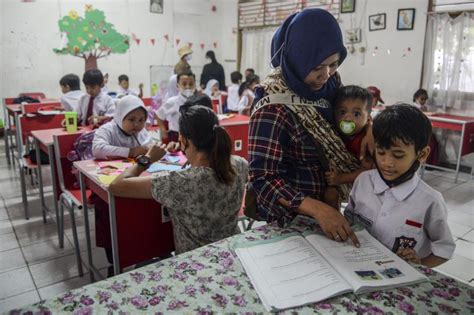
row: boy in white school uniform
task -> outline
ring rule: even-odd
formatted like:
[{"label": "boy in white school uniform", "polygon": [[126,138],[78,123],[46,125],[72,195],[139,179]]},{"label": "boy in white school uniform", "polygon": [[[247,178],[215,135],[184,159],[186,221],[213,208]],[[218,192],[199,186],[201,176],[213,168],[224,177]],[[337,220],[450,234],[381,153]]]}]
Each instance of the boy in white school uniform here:
[{"label": "boy in white school uniform", "polygon": [[[179,134],[179,127],[178,123],[180,114],[179,113],[179,109],[189,98],[195,94],[195,75],[191,72],[184,72],[177,75],[177,83],[179,90],[179,94],[175,96],[168,98],[164,104],[160,107],[156,113],[157,120],[160,130],[162,141],[166,142],[172,141],[177,142]],[[168,129],[167,131],[164,122],[164,121],[168,121]]]},{"label": "boy in white school uniform", "polygon": [[455,249],[455,243],[448,225],[446,204],[441,194],[425,183],[417,174],[420,163],[425,162],[430,152],[428,144],[432,129],[430,121],[420,110],[413,106],[405,104],[389,106],[375,118],[373,124],[373,133],[376,146],[375,157],[375,162],[377,169],[364,172],[356,179],[350,195],[349,202],[344,214],[349,222],[362,224],[378,240],[405,260],[431,267],[435,267],[443,263],[451,258]]},{"label": "boy in white school uniform", "polygon": [[59,83],[63,94],[61,97],[60,101],[65,111],[77,111],[78,105],[80,99],[85,93],[80,90],[80,80],[78,76],[74,74],[67,74],[61,78]]},{"label": "boy in white school uniform", "polygon": [[117,92],[117,98],[120,98],[127,95],[132,95],[140,97],[138,98],[143,98],[143,83],[139,83],[139,94],[138,92],[137,94],[135,90],[129,88],[129,79],[127,75],[123,74],[118,77],[119,83],[119,88]]},{"label": "boy in white school uniform", "polygon": [[229,111],[234,112],[238,112],[239,110],[238,106],[240,98],[239,95],[239,89],[242,79],[243,78],[241,73],[237,71],[235,71],[231,73],[231,81],[232,83],[228,88],[227,107]]},{"label": "boy in white school uniform", "polygon": [[86,88],[87,93],[80,98],[77,111],[78,113],[78,121],[82,125],[92,125],[97,127],[111,120],[114,114],[115,106],[113,99],[108,95],[100,90],[102,89],[104,82],[103,76],[100,70],[95,69],[91,70],[87,70],[83,77],[83,82]]}]

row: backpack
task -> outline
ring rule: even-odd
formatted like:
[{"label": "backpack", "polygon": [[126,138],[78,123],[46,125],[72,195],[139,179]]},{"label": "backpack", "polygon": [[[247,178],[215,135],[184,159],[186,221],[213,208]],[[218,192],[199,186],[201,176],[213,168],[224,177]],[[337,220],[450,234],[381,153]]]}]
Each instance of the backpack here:
[{"label": "backpack", "polygon": [[92,146],[95,132],[95,130],[81,134],[74,142],[73,145],[73,149],[67,155],[67,159],[72,162],[80,160],[86,160],[94,158],[92,150]]},{"label": "backpack", "polygon": [[33,98],[29,96],[22,96],[18,97],[13,100],[13,104],[20,104],[24,102],[29,103],[39,103],[41,102],[37,99]]}]

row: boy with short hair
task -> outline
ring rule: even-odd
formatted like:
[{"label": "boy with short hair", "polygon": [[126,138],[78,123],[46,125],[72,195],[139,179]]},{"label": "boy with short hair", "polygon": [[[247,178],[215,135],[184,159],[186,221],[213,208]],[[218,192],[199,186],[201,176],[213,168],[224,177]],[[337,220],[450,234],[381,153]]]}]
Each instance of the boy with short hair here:
[{"label": "boy with short hair", "polygon": [[430,152],[428,143],[432,130],[430,121],[420,110],[413,106],[405,104],[389,106],[375,118],[373,124],[373,133],[376,146],[375,157],[375,162],[377,169],[364,172],[356,179],[350,195],[349,203],[344,214],[349,222],[362,224],[373,236],[390,249],[405,260],[431,267],[435,267],[443,263],[451,258],[455,249],[455,244],[447,222],[447,209],[442,195],[424,182],[417,174],[420,163],[425,162]]},{"label": "boy with short hair", "polygon": [[80,98],[77,110],[78,114],[78,121],[80,121],[82,125],[93,125],[95,128],[112,119],[114,114],[115,106],[113,99],[101,90],[103,86],[104,82],[103,76],[100,70],[95,69],[91,70],[88,70],[84,73],[83,80],[87,93]]},{"label": "boy with short hair", "polygon": [[232,84],[228,87],[227,91],[228,93],[227,102],[227,106],[228,110],[234,112],[238,112],[239,110],[238,106],[240,98],[239,95],[239,89],[242,79],[243,78],[241,73],[237,71],[235,71],[231,73],[231,80]]},{"label": "boy with short hair", "polygon": [[138,98],[143,98],[143,83],[139,83],[139,92],[137,95],[136,91],[129,89],[129,79],[127,75],[123,74],[118,77],[119,85],[119,89],[117,93],[117,98],[120,98],[127,95],[132,95],[140,97]]},{"label": "boy with short hair", "polygon": [[[178,142],[179,128],[178,122],[180,114],[179,113],[179,109],[189,98],[195,94],[195,76],[192,72],[188,71],[177,75],[177,84],[179,91],[178,95],[168,98],[164,104],[160,107],[156,113],[157,122],[160,127],[160,131],[163,142],[171,141]],[[165,126],[164,121],[168,121],[168,131]]]},{"label": "boy with short hair", "polygon": [[80,89],[80,80],[78,76],[74,74],[67,74],[62,77],[59,82],[61,90],[64,95],[62,95],[60,101],[65,111],[77,111],[78,106],[80,98],[85,94]]}]

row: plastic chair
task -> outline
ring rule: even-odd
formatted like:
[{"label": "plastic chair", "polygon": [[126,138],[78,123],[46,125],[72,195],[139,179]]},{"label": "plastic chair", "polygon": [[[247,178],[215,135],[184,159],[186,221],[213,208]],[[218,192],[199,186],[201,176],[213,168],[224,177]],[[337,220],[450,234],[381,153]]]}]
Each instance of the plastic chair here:
[{"label": "plastic chair", "polygon": [[[31,171],[37,169],[37,164],[32,162],[30,158],[24,156],[28,151],[29,146],[30,148],[29,139],[32,131],[36,130],[40,130],[58,128],[62,128],[62,122],[64,118],[63,114],[47,116],[39,115],[32,116],[24,115],[16,115],[16,127],[18,154],[17,157],[20,175],[22,199],[25,213],[25,219],[29,219],[28,206],[28,202],[26,192],[26,172],[31,173]],[[46,222],[46,215],[43,210],[43,221]],[[34,184],[33,179],[30,184]]]},{"label": "plastic chair", "polygon": [[[82,265],[75,218],[74,211],[76,208],[79,210],[83,209],[83,204],[88,200],[82,200],[82,196],[81,191],[77,183],[77,178],[73,173],[73,163],[67,157],[68,153],[74,149],[74,143],[77,138],[83,134],[80,133],[76,133],[72,134],[60,135],[53,136],[54,144],[56,164],[60,187],[62,192],[59,198],[60,221],[59,224],[59,241],[61,249],[64,243],[64,207],[66,206],[69,210],[71,218],[72,228],[77,262],[80,276],[83,276]],[[86,194],[87,198],[91,195],[91,191],[89,189]]]}]

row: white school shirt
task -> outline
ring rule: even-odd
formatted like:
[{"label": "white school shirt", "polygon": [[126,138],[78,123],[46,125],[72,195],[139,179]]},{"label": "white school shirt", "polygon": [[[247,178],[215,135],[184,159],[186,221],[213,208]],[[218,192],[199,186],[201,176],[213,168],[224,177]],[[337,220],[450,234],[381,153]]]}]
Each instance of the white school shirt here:
[{"label": "white school shirt", "polygon": [[169,131],[179,132],[179,119],[180,115],[179,113],[179,109],[188,99],[181,94],[168,98],[164,104],[160,107],[156,113],[159,118],[164,121],[164,120],[168,121],[168,127]]},{"label": "white school shirt", "polygon": [[255,96],[254,94],[250,89],[246,89],[248,90],[245,90],[241,97],[239,102],[237,106],[237,110],[239,113],[243,111],[245,107],[249,106],[250,105],[249,102],[250,101],[249,97],[252,97],[252,100]]},{"label": "white school shirt", "polygon": [[62,95],[60,101],[65,111],[73,111],[77,112],[77,110],[80,98],[85,94],[83,91],[79,90],[74,90],[66,93]]},{"label": "white school shirt", "polygon": [[[104,116],[113,117],[115,109],[115,104],[112,98],[108,95],[102,92],[94,98],[93,103],[93,115],[98,116]],[[87,111],[90,97],[87,93],[80,98],[77,110],[78,114],[78,120],[81,121],[81,125],[87,125],[86,119]]]},{"label": "white school shirt", "polygon": [[239,100],[239,94],[238,96],[239,85],[237,84],[233,84],[228,87],[228,91],[227,106],[229,110],[235,111],[239,111],[239,106],[238,108]]},{"label": "white school shirt", "polygon": [[142,108],[146,111],[143,101],[137,97],[133,96],[126,96],[120,100],[120,101],[114,115],[114,120],[103,125],[95,131],[92,148],[94,157],[98,159],[108,159],[112,157],[121,157],[126,158],[129,154],[130,148],[141,146],[145,146],[151,143],[152,140],[150,135],[145,128],[136,135],[128,135],[119,127],[128,113],[138,108]]},{"label": "white school shirt", "polygon": [[399,248],[414,248],[420,258],[424,258],[431,254],[447,259],[451,259],[456,246],[447,222],[447,209],[442,195],[423,181],[415,174],[412,179],[397,186],[389,188],[380,176],[377,170],[370,170],[360,174],[354,183],[344,215],[348,218],[351,223],[358,222],[365,226],[369,233],[394,252]]},{"label": "white school shirt", "polygon": [[119,88],[117,92],[117,97],[122,97],[127,95],[131,95],[138,96],[138,94],[135,90],[128,88],[130,89],[123,89],[120,85]]}]

